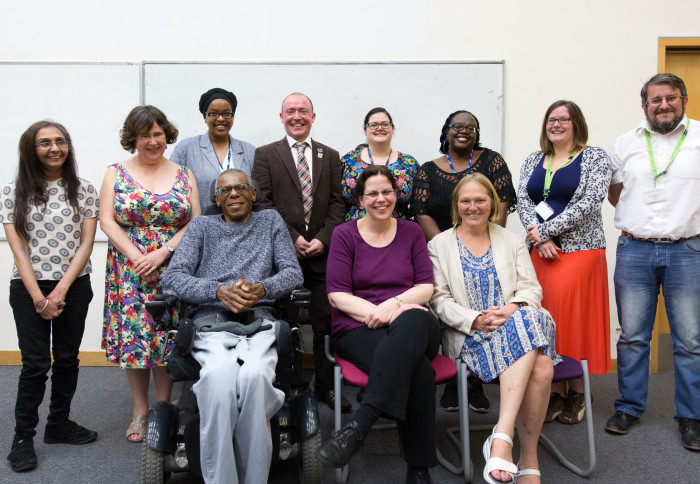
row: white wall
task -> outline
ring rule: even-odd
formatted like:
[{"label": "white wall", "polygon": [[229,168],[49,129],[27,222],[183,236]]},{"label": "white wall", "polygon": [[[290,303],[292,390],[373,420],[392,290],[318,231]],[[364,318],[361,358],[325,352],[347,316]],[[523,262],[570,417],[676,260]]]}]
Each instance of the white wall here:
[{"label": "white wall", "polygon": [[[589,143],[609,149],[615,137],[638,124],[642,115],[638,93],[644,80],[656,72],[658,37],[699,37],[700,1],[678,0],[666,5],[650,0],[590,0],[583,2],[557,2],[549,0],[468,1],[464,0],[307,1],[221,2],[172,0],[103,2],[26,0],[22,2],[2,1],[4,14],[0,19],[0,61],[131,61],[154,60],[183,61],[425,61],[505,60],[505,157],[517,182],[521,161],[538,146],[541,119],[548,104],[563,97],[579,103],[589,123]],[[95,298],[90,310],[83,350],[99,350],[106,243],[97,243],[93,254]],[[0,283],[0,350],[17,349],[12,312],[7,301],[8,275]],[[608,263],[612,275],[616,234],[612,222],[613,210],[606,202],[604,210],[608,240]],[[6,242],[0,242],[0,274],[9,274],[12,256]],[[509,228],[523,232],[516,216],[510,216]],[[100,122],[98,98],[93,112],[84,114]],[[611,284],[611,317],[614,327],[617,321]],[[294,80],[279,81],[289,83],[289,91],[294,90]],[[317,123],[323,123],[323,113],[318,113]],[[364,77],[358,83],[377,82]]]}]

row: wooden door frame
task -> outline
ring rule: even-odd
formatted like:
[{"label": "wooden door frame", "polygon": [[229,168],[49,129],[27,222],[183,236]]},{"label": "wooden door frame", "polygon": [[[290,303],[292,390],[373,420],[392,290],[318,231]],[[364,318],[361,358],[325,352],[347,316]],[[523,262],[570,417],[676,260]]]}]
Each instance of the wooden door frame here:
[{"label": "wooden door frame", "polygon": [[[686,50],[700,51],[700,38],[658,38],[658,72],[662,73],[666,72],[666,56],[669,51]],[[669,325],[664,303],[663,295],[659,294],[657,312],[654,327],[652,334],[650,368],[650,373],[657,373],[659,369],[659,336],[662,330],[667,330]]]}]

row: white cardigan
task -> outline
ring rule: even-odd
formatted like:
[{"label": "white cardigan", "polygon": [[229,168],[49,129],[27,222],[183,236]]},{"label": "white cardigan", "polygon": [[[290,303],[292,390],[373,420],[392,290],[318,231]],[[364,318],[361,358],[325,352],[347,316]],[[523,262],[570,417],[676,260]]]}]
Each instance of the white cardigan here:
[{"label": "white cardigan", "polygon": [[[436,315],[446,326],[443,335],[443,350],[446,355],[456,359],[460,354],[466,336],[474,333],[471,327],[473,322],[481,312],[469,308],[455,230],[454,227],[435,236],[427,245],[434,270],[434,292],[429,304]],[[520,236],[497,225],[489,222],[489,232],[493,257],[505,303],[516,303],[525,302],[530,306],[541,309],[542,291],[526,247]]]}]

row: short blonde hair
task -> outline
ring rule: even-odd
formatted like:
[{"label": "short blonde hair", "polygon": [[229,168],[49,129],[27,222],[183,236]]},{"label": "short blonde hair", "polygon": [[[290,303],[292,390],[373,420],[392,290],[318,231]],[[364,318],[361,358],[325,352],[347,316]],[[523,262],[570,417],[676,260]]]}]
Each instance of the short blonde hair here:
[{"label": "short blonde hair", "polygon": [[493,185],[487,177],[480,173],[473,173],[465,176],[459,181],[454,190],[451,199],[452,221],[454,225],[460,225],[462,220],[459,213],[458,204],[459,192],[463,186],[470,182],[476,182],[484,187],[491,201],[491,208],[489,216],[489,221],[494,222],[500,218],[502,210],[498,194]]}]

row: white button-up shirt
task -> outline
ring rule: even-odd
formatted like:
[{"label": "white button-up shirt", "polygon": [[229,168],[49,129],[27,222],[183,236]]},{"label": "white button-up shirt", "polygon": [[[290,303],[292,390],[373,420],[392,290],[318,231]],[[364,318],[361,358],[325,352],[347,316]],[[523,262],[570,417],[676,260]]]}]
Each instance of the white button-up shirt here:
[{"label": "white button-up shirt", "polygon": [[[641,125],[617,138],[612,147],[610,154],[613,170],[611,184],[624,183],[615,212],[615,227],[640,238],[667,237],[675,240],[700,234],[700,123],[685,116],[676,128],[666,135],[653,132],[646,118]],[[688,133],[667,173],[654,181],[646,140],[645,129],[650,132],[657,173],[666,170],[672,153],[686,128]],[[650,193],[656,189],[654,201],[650,201]]]}]

